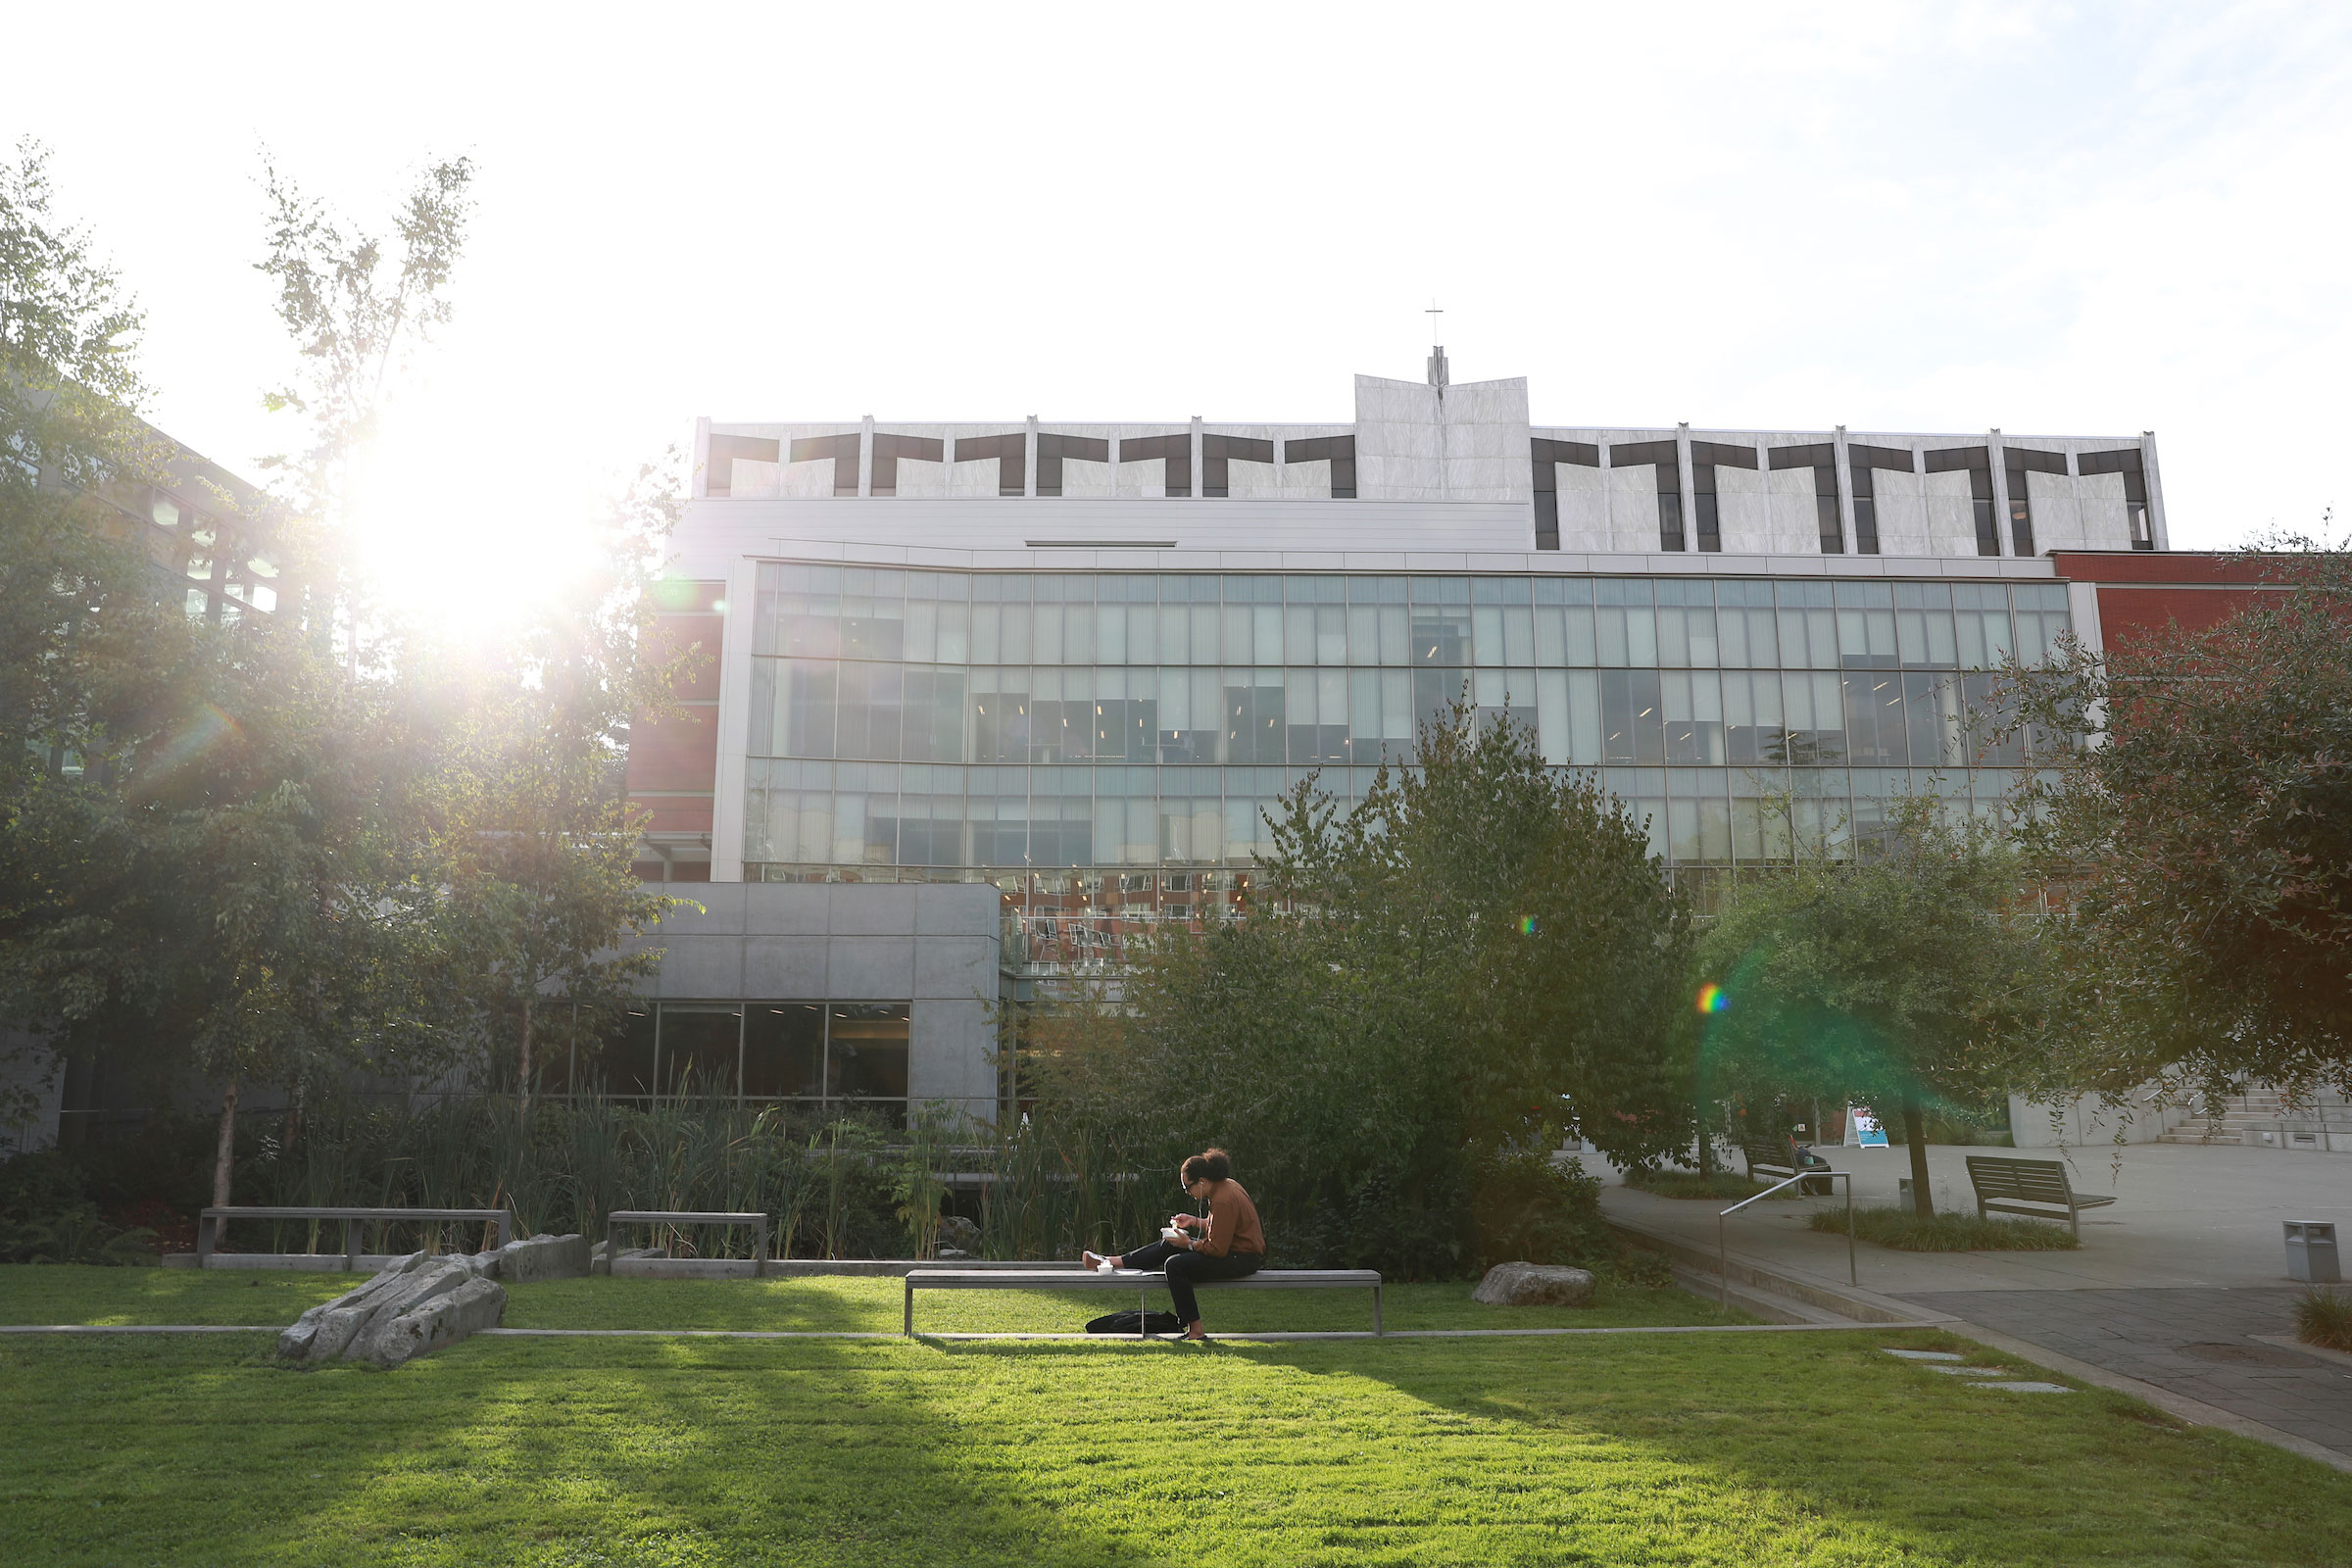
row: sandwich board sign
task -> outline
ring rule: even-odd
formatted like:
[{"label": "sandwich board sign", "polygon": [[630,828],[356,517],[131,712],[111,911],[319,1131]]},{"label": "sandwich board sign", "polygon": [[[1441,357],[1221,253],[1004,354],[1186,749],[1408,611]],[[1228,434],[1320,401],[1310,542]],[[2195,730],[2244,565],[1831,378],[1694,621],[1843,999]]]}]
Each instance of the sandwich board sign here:
[{"label": "sandwich board sign", "polygon": [[1846,1146],[1865,1148],[1889,1148],[1887,1134],[1874,1114],[1866,1107],[1848,1106]]}]

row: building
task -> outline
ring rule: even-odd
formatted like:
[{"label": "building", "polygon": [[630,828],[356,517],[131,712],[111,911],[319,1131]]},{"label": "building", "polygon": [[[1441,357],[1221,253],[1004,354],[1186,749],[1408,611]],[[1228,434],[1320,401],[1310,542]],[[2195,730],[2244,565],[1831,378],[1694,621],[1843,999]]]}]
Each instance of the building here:
[{"label": "building", "polygon": [[1813,830],[1868,834],[1889,799],[1924,790],[1990,811],[2034,760],[2021,741],[1985,746],[1981,721],[2002,657],[2038,658],[2069,631],[2097,643],[2105,608],[2172,569],[2154,438],[1533,426],[1523,379],[1449,386],[1442,349],[1423,383],[1357,376],[1352,424],[702,421],[662,637],[709,652],[681,720],[638,727],[628,770],[631,796],[652,814],[642,871],[702,901],[657,934],[666,957],[638,1026],[600,1066],[608,1087],[657,1093],[730,1057],[746,1094],[997,1106],[989,1004],[1074,975],[1114,972],[1132,933],[1227,917],[1248,899],[1268,804],[1308,772],[1345,800],[1410,746],[1417,722],[1458,696],[1532,726],[1553,764],[1593,769],[1649,823],[1653,850],[1706,901],[1729,875],[1782,855],[1765,801],[1791,793]]}]

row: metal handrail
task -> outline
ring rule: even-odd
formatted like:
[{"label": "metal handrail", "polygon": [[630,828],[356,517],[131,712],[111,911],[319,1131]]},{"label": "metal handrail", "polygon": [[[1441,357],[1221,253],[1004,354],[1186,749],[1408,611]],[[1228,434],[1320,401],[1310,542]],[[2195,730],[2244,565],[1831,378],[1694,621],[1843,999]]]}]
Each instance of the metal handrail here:
[{"label": "metal handrail", "polygon": [[1845,1179],[1847,1230],[1849,1249],[1849,1283],[1858,1287],[1858,1264],[1856,1254],[1852,1172],[1833,1169],[1813,1169],[1800,1172],[1721,1211],[1718,1216],[1719,1244],[1719,1285],[1723,1305],[1729,1307],[1728,1245],[1726,1221],[1730,1215],[1788,1187],[1811,1178]]}]

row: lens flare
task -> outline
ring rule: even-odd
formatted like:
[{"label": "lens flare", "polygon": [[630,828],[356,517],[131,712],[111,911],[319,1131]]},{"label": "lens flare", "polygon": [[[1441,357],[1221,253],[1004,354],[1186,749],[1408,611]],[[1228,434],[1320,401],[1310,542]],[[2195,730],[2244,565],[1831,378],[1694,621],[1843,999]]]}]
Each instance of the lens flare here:
[{"label": "lens flare", "polygon": [[1519,922],[1519,930],[1522,935],[1533,936],[1538,933],[1538,918],[1532,914],[1523,916]]},{"label": "lens flare", "polygon": [[1720,984],[1709,982],[1701,987],[1696,997],[1696,1009],[1702,1014],[1717,1014],[1727,1010],[1730,1003],[1728,994]]}]

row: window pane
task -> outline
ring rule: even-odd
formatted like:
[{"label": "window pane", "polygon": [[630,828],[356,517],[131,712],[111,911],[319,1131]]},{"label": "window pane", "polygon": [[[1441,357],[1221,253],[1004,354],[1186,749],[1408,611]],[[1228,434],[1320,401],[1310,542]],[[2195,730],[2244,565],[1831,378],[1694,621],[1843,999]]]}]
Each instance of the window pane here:
[{"label": "window pane", "polygon": [[744,1030],[744,1095],[756,1098],[814,1098],[823,1095],[823,1074],[825,1007],[818,1004],[754,1004],[747,1006]]},{"label": "window pane", "polygon": [[659,1092],[667,1095],[721,1095],[731,1098],[737,1094],[740,1048],[740,1010],[734,1006],[686,1006],[664,1003],[661,1008]]},{"label": "window pane", "polygon": [[827,1098],[905,1100],[907,1092],[907,1048],[910,1012],[908,1004],[836,1004],[830,1007],[826,1068]]}]

